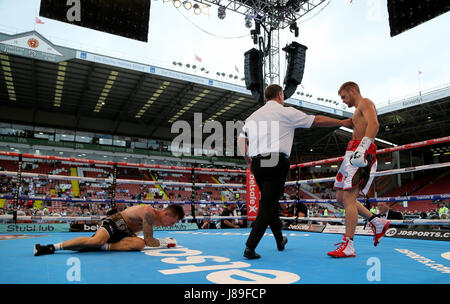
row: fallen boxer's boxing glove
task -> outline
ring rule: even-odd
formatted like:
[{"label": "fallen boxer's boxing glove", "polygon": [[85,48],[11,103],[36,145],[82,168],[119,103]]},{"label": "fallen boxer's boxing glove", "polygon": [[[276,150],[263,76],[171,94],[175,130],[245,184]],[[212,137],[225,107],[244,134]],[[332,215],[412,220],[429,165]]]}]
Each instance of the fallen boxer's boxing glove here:
[{"label": "fallen boxer's boxing glove", "polygon": [[177,243],[176,239],[175,239],[171,237],[165,237],[167,238],[159,239],[158,240],[160,243],[160,247],[163,248],[167,248],[176,247]]}]

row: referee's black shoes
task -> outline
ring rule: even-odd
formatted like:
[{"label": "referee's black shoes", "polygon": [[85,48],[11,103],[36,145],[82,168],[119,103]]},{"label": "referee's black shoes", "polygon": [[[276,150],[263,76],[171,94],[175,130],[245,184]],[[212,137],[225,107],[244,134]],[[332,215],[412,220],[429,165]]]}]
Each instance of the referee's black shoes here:
[{"label": "referee's black shoes", "polygon": [[260,255],[256,253],[254,249],[246,248],[244,252],[244,257],[246,257],[248,259],[259,259],[261,256]]},{"label": "referee's black shoes", "polygon": [[281,243],[277,243],[277,247],[278,251],[283,251],[285,248],[285,246],[288,241],[287,237],[284,237],[283,235],[282,241]]}]

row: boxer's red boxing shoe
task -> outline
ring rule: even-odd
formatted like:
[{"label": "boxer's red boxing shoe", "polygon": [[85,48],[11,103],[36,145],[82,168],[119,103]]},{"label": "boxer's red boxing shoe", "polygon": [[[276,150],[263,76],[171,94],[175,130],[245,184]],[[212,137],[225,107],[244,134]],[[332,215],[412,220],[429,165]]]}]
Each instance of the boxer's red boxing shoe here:
[{"label": "boxer's red boxing shoe", "polygon": [[335,250],[327,253],[329,254],[327,255],[337,258],[351,257],[355,257],[356,256],[353,244],[353,240],[349,237],[345,235],[344,234],[342,242],[335,244],[335,246],[338,245],[340,246]]},{"label": "boxer's red boxing shoe", "polygon": [[374,246],[377,246],[381,239],[385,234],[390,225],[390,221],[387,220],[382,218],[376,217],[369,221],[368,223],[374,235]]}]

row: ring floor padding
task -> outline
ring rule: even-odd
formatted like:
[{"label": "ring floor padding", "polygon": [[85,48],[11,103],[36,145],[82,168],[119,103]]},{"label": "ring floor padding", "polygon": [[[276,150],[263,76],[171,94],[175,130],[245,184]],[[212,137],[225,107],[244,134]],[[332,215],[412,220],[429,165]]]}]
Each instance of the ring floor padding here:
[{"label": "ring floor padding", "polygon": [[373,246],[372,236],[355,236],[354,242],[356,253],[356,258],[339,259],[328,257],[326,253],[335,249],[334,244],[340,242],[342,236],[337,234],[326,234],[291,231],[282,231],[289,238],[284,252],[277,251],[275,241],[269,229],[256,250],[262,257],[256,260],[248,260],[242,256],[250,229],[218,230],[174,231],[155,231],[155,238],[176,237],[179,247],[168,249],[146,249],[136,252],[94,252],[58,251],[52,255],[33,257],[33,247],[36,243],[51,244],[81,236],[89,236],[93,233],[58,233],[0,234],[0,284],[177,284],[225,284],[259,283],[264,284],[280,283],[286,284],[450,284],[450,242],[440,241],[403,239],[385,237],[377,247]]}]

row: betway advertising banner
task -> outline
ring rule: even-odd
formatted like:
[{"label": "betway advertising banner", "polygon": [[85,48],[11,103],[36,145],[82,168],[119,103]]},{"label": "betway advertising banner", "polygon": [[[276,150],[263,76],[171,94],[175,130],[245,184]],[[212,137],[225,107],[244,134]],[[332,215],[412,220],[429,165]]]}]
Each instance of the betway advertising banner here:
[{"label": "betway advertising banner", "polygon": [[[193,230],[198,230],[198,225],[194,223],[177,223],[170,227],[153,227],[154,232],[155,231],[167,231],[172,230],[176,231]],[[100,227],[100,225],[96,224],[88,224],[84,223],[86,224],[71,224],[70,227],[70,231],[73,232],[96,232]]]}]

